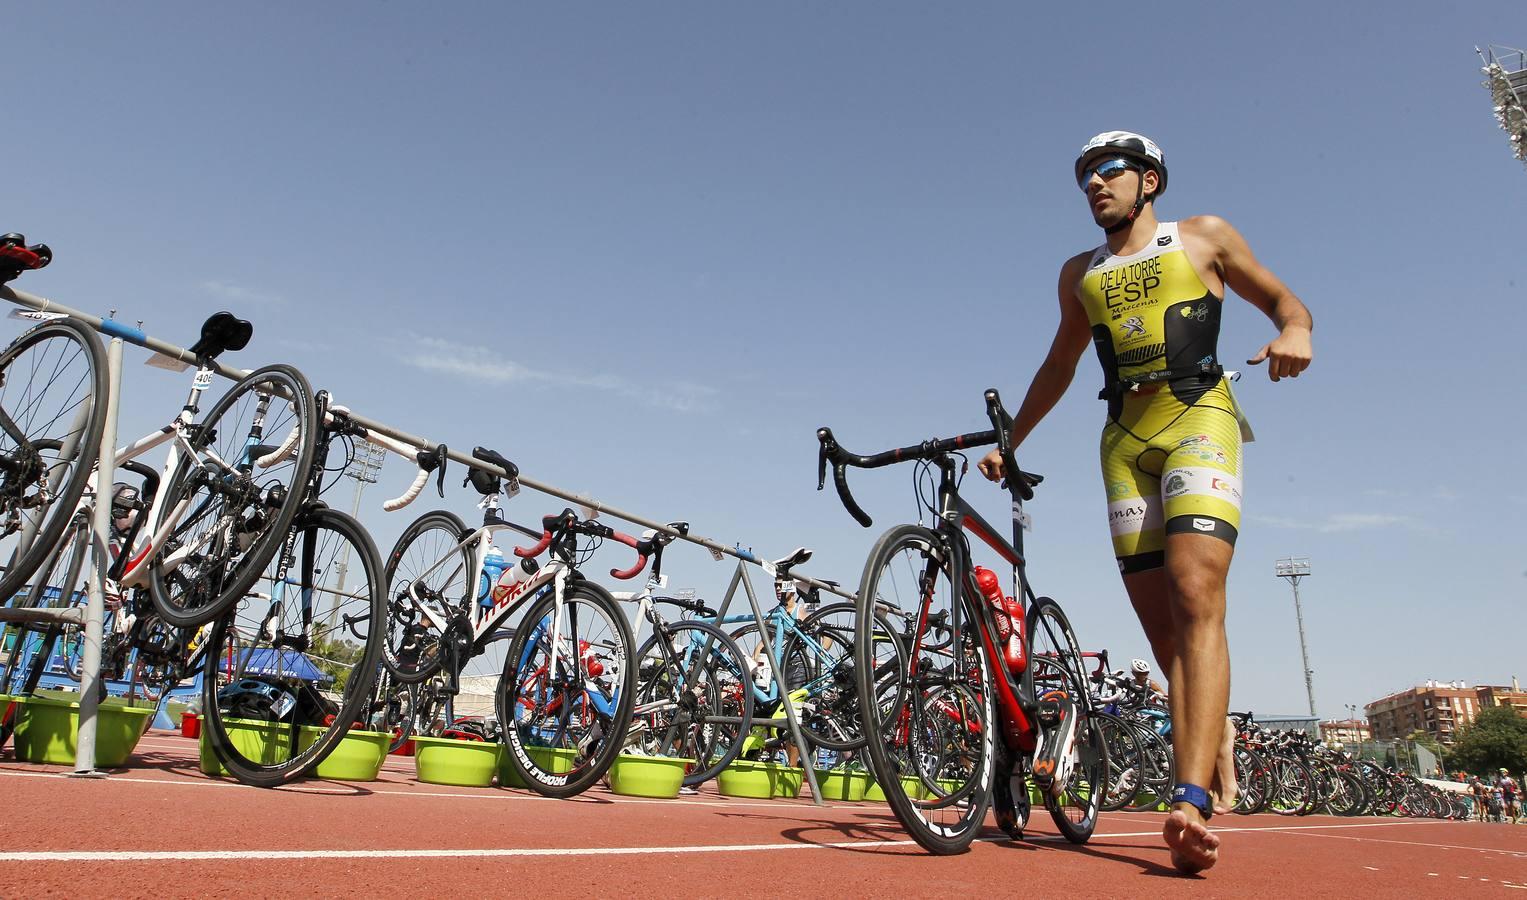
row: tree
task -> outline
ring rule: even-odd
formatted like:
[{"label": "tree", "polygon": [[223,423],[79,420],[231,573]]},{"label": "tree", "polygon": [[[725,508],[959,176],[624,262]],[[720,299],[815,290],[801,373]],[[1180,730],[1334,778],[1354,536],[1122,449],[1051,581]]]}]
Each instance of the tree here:
[{"label": "tree", "polygon": [[1502,766],[1518,777],[1527,767],[1527,718],[1510,707],[1491,707],[1481,711],[1472,723],[1461,729],[1451,759],[1453,766],[1477,774],[1497,772]]},{"label": "tree", "polygon": [[327,640],[319,638],[314,640],[309,656],[318,669],[334,680],[329,690],[337,694],[343,694],[350,674],[364,653],[365,646],[350,641],[342,640]]}]

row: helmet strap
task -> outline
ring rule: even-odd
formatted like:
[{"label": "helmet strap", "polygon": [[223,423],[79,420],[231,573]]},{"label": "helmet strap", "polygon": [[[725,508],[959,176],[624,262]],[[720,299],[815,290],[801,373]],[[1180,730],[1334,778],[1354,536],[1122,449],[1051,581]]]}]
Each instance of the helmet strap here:
[{"label": "helmet strap", "polygon": [[1105,228],[1105,234],[1111,235],[1120,231],[1131,225],[1142,211],[1145,200],[1143,193],[1143,181],[1144,169],[1139,172],[1139,182],[1137,186],[1137,198],[1130,212],[1113,225]]}]

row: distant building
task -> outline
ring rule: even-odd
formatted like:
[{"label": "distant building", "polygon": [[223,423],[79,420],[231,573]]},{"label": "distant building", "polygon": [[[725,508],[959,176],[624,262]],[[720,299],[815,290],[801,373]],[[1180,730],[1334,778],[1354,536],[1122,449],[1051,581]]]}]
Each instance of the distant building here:
[{"label": "distant building", "polygon": [[1359,719],[1338,720],[1324,721],[1319,724],[1320,740],[1324,743],[1341,743],[1345,745],[1361,744],[1371,739],[1370,727],[1366,721]]},{"label": "distant building", "polygon": [[1514,708],[1519,714],[1527,715],[1527,691],[1522,691],[1517,678],[1513,677],[1512,684],[1509,688],[1500,686],[1482,686],[1477,689],[1482,707],[1506,706]]},{"label": "distant building", "polygon": [[1447,682],[1428,681],[1424,684],[1366,704],[1364,709],[1374,740],[1401,740],[1416,731],[1425,731],[1443,745],[1451,745],[1462,727],[1473,721],[1482,709],[1498,706],[1509,706],[1527,716],[1527,696],[1514,677],[1512,687],[1490,686],[1471,687],[1463,681]]}]

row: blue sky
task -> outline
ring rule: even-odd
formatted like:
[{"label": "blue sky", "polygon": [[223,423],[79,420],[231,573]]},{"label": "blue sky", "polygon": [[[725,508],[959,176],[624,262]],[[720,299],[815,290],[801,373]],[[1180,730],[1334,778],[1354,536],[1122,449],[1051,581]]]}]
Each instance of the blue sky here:
[{"label": "blue sky", "polygon": [[[242,366],[289,360],[355,410],[458,447],[496,446],[535,478],[771,555],[812,545],[811,573],[855,584],[874,535],[914,512],[910,469],[855,474],[852,484],[877,526],[861,530],[814,481],[815,427],[826,424],[860,453],[984,426],[980,390],[994,384],[1015,407],[1054,331],[1059,262],[1101,240],[1069,175],[1076,149],[1096,131],[1145,131],[1164,147],[1173,174],[1160,217],[1226,216],[1315,313],[1317,360],[1305,378],[1273,385],[1255,371],[1237,389],[1260,437],[1247,451],[1246,518],[1229,587],[1235,706],[1298,713],[1305,705],[1290,591],[1272,575],[1276,557],[1311,555],[1315,573],[1302,589],[1319,712],[1326,716],[1428,678],[1497,683],[1527,672],[1521,447],[1524,174],[1491,116],[1473,45],[1527,43],[1520,3],[1350,5],[1292,2],[1033,9],[1017,4],[454,4],[428,13],[407,4],[39,4],[6,19],[10,135],[0,225],[54,245],[57,263],[19,285],[78,307],[144,321],[150,333],[188,344],[205,314],[227,306],[257,324]],[[1020,452],[1022,464],[1049,477],[1032,506],[1031,576],[1067,606],[1083,642],[1125,659],[1146,653],[1111,560],[1096,458],[1099,374],[1088,358],[1068,396]],[[181,400],[181,380],[132,364],[122,427],[140,431],[163,422]],[[1246,359],[1274,334],[1259,312],[1232,297],[1220,345],[1224,359]],[[384,553],[414,514],[378,510],[409,478],[393,463],[362,513]],[[731,571],[697,548],[670,555],[673,582],[717,596]],[[973,480],[969,495],[994,519],[1003,515],[1002,494]],[[525,521],[561,506],[526,494],[511,509]],[[467,515],[473,499],[457,488],[445,503]]]}]

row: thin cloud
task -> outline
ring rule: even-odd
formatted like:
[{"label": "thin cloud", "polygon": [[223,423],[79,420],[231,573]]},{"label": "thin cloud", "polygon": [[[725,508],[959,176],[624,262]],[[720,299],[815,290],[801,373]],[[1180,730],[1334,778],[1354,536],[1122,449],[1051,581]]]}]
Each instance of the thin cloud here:
[{"label": "thin cloud", "polygon": [[1274,527],[1330,533],[1397,527],[1416,527],[1419,523],[1414,516],[1380,513],[1335,513],[1305,518],[1255,515],[1251,517],[1253,521]]},{"label": "thin cloud", "polygon": [[261,306],[277,306],[286,304],[285,298],[280,295],[254,290],[222,281],[210,280],[201,283],[200,288],[219,300],[231,304],[251,304]]},{"label": "thin cloud", "polygon": [[705,411],[712,408],[714,398],[718,392],[715,388],[687,381],[654,381],[638,384],[615,374],[559,372],[533,368],[502,356],[490,348],[463,344],[438,338],[422,337],[412,340],[412,348],[400,355],[400,361],[415,368],[491,384],[529,384],[599,390],[636,400],[646,405],[684,413]]}]

